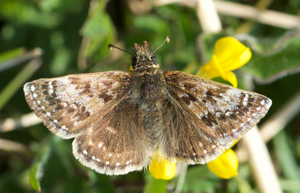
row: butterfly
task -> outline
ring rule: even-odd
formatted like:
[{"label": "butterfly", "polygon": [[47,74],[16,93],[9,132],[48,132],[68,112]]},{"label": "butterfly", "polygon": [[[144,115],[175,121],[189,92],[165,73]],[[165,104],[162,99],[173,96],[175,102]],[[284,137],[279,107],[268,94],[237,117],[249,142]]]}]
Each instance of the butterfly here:
[{"label": "butterfly", "polygon": [[[216,158],[232,145],[234,141],[240,138],[265,116],[272,103],[270,99],[257,93],[241,90],[227,85],[208,80],[180,71],[171,71],[165,72],[161,71],[155,57],[155,52],[160,46],[151,53],[148,42],[144,41],[143,45],[133,44],[134,55],[129,52],[133,57],[130,73],[119,71],[113,71],[71,75],[55,78],[37,80],[24,84],[24,91],[26,100],[37,116],[43,120],[44,124],[51,132],[64,139],[74,138],[72,145],[74,156],[84,165],[102,174],[119,175],[147,167],[153,155],[159,150],[165,158],[171,162],[184,161],[190,164],[204,164]],[[164,42],[169,40],[168,36]]]}]

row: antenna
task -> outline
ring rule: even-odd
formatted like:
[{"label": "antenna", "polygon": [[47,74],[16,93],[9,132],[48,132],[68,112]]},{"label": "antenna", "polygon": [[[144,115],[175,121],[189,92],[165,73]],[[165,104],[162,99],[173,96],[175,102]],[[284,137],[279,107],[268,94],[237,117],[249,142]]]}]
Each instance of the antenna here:
[{"label": "antenna", "polygon": [[109,44],[108,47],[111,51],[112,48],[115,48],[127,53],[133,56],[133,57],[137,57],[131,53],[127,51],[117,47],[111,44]]},{"label": "antenna", "polygon": [[169,36],[167,36],[161,45],[156,48],[150,55],[150,56],[158,50],[165,42],[169,43],[170,39]]}]

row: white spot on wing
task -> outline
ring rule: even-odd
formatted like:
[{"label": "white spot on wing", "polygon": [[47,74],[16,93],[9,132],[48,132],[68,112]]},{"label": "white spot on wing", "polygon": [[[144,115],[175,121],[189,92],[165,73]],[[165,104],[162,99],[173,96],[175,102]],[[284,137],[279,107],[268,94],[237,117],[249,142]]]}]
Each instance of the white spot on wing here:
[{"label": "white spot on wing", "polygon": [[225,148],[221,146],[220,149],[222,152],[225,152]]},{"label": "white spot on wing", "polygon": [[69,106],[75,110],[78,108],[74,103]]},{"label": "white spot on wing", "polygon": [[31,86],[31,91],[34,92],[35,90],[35,88],[32,84]]},{"label": "white spot on wing", "polygon": [[248,100],[249,94],[246,94],[244,99],[243,100],[243,104],[245,107],[248,103]]},{"label": "white spot on wing", "polygon": [[113,134],[117,133],[116,132],[113,128],[109,127],[107,127],[107,130]]},{"label": "white spot on wing", "polygon": [[226,112],[225,115],[227,116],[229,116],[234,113],[231,112]]},{"label": "white spot on wing", "polygon": [[33,95],[34,98],[37,98],[37,94],[35,92]]},{"label": "white spot on wing", "polygon": [[215,115],[217,116],[215,117],[220,117],[221,113],[219,112],[218,111]]},{"label": "white spot on wing", "polygon": [[180,98],[185,97],[189,98],[189,96],[185,93],[178,93],[178,95]]},{"label": "white spot on wing", "polygon": [[197,113],[198,118],[200,118],[201,119],[204,115],[201,111],[198,115]]},{"label": "white spot on wing", "polygon": [[226,91],[226,94],[231,96],[234,97],[240,97],[241,93],[238,89],[230,89]]},{"label": "white spot on wing", "polygon": [[86,156],[88,154],[87,150],[83,150],[83,152]]},{"label": "white spot on wing", "polygon": [[49,82],[49,94],[51,94],[55,91],[53,91],[53,87],[52,82]]},{"label": "white spot on wing", "polygon": [[101,141],[98,145],[99,149],[100,148],[102,147],[104,143]]}]

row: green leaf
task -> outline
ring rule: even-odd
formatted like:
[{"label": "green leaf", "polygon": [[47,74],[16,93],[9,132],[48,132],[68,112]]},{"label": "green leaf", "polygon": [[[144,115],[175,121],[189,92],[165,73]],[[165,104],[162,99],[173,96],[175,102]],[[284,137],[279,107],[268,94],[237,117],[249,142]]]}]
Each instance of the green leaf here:
[{"label": "green leaf", "polygon": [[27,1],[11,0],[4,0],[0,1],[0,12],[4,17],[14,21],[17,21],[21,23],[25,23],[32,24],[38,26],[49,28],[56,26],[59,22],[59,18],[55,15],[42,12],[36,8],[36,7],[31,4],[26,2]]},{"label": "green leaf", "polygon": [[288,192],[292,192],[292,191],[296,192],[300,192],[300,180],[282,180],[281,178],[280,183],[280,184],[283,190]]},{"label": "green leaf", "polygon": [[152,191],[154,193],[163,193],[167,192],[167,191],[166,187],[169,181],[167,180],[155,179],[153,184]]},{"label": "green leaf", "polygon": [[84,58],[89,58],[98,61],[102,59],[108,55],[109,51],[107,47],[109,43],[113,43],[114,39],[115,29],[111,20],[109,16],[104,9],[107,1],[99,1],[99,4],[96,5],[90,13],[88,18],[85,23],[80,32],[85,39],[85,43],[83,46],[82,54]]},{"label": "green leaf", "polygon": [[198,46],[200,51],[200,55],[199,57],[201,60],[201,65],[203,65],[211,60],[212,57],[214,52],[214,47],[217,40],[221,38],[227,36],[231,36],[223,32],[222,33],[214,34],[207,34],[205,33],[198,36],[197,41]]},{"label": "green leaf", "polygon": [[283,130],[275,136],[273,140],[274,142],[274,148],[276,155],[276,157],[281,167],[280,167],[285,178],[287,179],[296,180],[300,180],[300,175],[298,169],[297,161],[293,155],[293,151],[292,150],[294,145],[289,145],[290,140],[289,139],[285,131]]},{"label": "green leaf", "polygon": [[30,183],[33,188],[39,192],[41,192],[41,189],[39,181],[41,179],[37,179],[40,177],[38,177],[40,173],[41,169],[40,168],[41,164],[39,163],[34,164],[31,168],[30,175]]},{"label": "green leaf", "polygon": [[[188,168],[185,178],[184,184],[182,188],[182,192],[213,192],[214,188],[216,185],[216,184],[213,179],[209,179],[209,176],[210,172],[206,166],[200,165],[196,165],[198,166],[193,166]],[[178,178],[174,178],[174,183],[177,184],[179,179]]]},{"label": "green leaf", "polygon": [[255,39],[254,37],[250,37],[246,36],[246,41],[249,45],[253,53],[251,60],[245,65],[240,69],[244,72],[250,73],[259,83],[269,83],[274,81],[286,75],[296,73],[300,71],[300,63],[299,59],[300,55],[298,51],[300,48],[300,31],[295,31],[289,32],[280,38],[269,39],[264,41],[263,39]]},{"label": "green leaf", "polygon": [[12,79],[0,93],[0,111],[2,108],[6,103],[18,90],[26,81],[32,74],[36,72],[36,70],[40,67],[41,63],[41,60],[39,59],[33,59]]},{"label": "green leaf", "polygon": [[39,3],[42,10],[49,13],[52,12],[56,11],[57,12],[67,12],[74,11],[72,12],[79,11],[83,8],[83,4],[84,0],[41,0]]},{"label": "green leaf", "polygon": [[249,183],[244,179],[243,179],[241,175],[238,175],[234,177],[233,178],[235,182],[238,186],[239,192],[242,193],[250,193],[251,191],[251,187]]},{"label": "green leaf", "polygon": [[165,21],[161,20],[158,16],[152,15],[148,15],[144,16],[136,17],[134,21],[134,26],[136,26],[138,28],[142,29],[146,31],[151,31],[154,33],[161,33],[165,34],[169,31],[168,26],[168,25]]},{"label": "green leaf", "polygon": [[100,174],[94,171],[89,169],[87,173],[90,178],[90,183],[93,184],[93,188],[96,190],[101,190],[102,192],[109,193],[114,193],[116,192],[114,186],[113,181],[112,183],[112,178],[109,176],[104,174]]},{"label": "green leaf", "polygon": [[168,180],[164,180],[156,179],[149,173],[151,172],[147,172],[146,175],[146,182],[147,180],[143,193],[163,193],[167,192],[167,190],[166,188],[169,181]]},{"label": "green leaf", "polygon": [[62,46],[55,50],[55,51],[53,59],[51,62],[50,69],[53,74],[57,76],[60,76],[64,74],[68,67],[68,65],[70,61],[70,51],[64,47]]},{"label": "green leaf", "polygon": [[45,143],[45,145],[40,148],[34,163],[31,167],[30,174],[30,183],[33,188],[38,191],[41,192],[40,181],[43,176],[43,167],[44,165],[47,161],[49,157],[51,151],[51,147],[49,143]]}]

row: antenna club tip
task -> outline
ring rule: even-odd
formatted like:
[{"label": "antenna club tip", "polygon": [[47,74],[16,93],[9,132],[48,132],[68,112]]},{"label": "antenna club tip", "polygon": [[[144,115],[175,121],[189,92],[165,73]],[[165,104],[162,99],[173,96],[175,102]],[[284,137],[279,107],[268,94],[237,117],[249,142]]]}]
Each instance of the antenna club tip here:
[{"label": "antenna club tip", "polygon": [[108,47],[109,50],[111,51],[113,47],[113,45],[111,44],[109,44]]},{"label": "antenna club tip", "polygon": [[166,38],[166,42],[169,43],[170,39],[168,35]]}]

